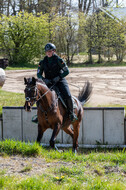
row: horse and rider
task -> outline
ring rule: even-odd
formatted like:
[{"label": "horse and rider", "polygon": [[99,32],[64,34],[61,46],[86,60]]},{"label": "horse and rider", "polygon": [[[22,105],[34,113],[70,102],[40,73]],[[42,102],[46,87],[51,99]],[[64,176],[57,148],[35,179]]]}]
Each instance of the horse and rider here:
[{"label": "horse and rider", "polygon": [[[49,128],[53,129],[52,135],[50,141],[50,146],[54,149],[56,138],[60,130],[61,129],[71,136],[73,140],[73,152],[76,152],[78,147],[78,140],[79,134],[80,124],[82,120],[84,111],[83,106],[87,101],[90,97],[92,90],[92,85],[87,81],[77,97],[71,95],[67,81],[65,78],[69,73],[68,65],[56,54],[56,48],[54,44],[48,43],[45,47],[46,56],[44,58],[39,64],[37,72],[37,79],[33,77],[29,78],[23,78],[26,86],[24,91],[25,93],[25,99],[26,99],[24,107],[26,111],[30,111],[35,102],[37,106],[37,116],[32,119],[33,122],[38,123],[38,131],[37,142],[41,143],[41,139],[45,131]],[[73,128],[70,127],[72,123]]]}]

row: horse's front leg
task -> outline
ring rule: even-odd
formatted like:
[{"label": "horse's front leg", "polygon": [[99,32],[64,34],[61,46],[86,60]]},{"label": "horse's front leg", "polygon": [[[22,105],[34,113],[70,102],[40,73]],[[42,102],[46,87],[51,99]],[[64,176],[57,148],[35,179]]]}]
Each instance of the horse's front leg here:
[{"label": "horse's front leg", "polygon": [[38,125],[38,132],[37,141],[39,144],[41,140],[44,132],[45,130],[44,131],[42,127],[39,123]]},{"label": "horse's front leg", "polygon": [[50,145],[53,149],[55,146],[55,141],[58,134],[60,130],[60,125],[58,124],[56,124],[53,130],[52,136],[50,140]]}]

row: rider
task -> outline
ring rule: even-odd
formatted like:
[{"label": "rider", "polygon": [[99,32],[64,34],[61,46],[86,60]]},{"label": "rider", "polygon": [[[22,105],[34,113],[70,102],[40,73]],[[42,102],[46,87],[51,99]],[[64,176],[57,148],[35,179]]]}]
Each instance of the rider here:
[{"label": "rider", "polygon": [[[51,43],[47,43],[45,46],[45,51],[46,55],[43,60],[40,61],[37,72],[37,77],[42,79],[46,84],[49,88],[50,87],[54,84],[55,84],[59,91],[62,95],[63,99],[64,99],[67,106],[69,117],[72,122],[78,119],[76,115],[73,110],[73,103],[71,94],[69,89],[68,84],[65,78],[63,78],[69,74],[69,73],[68,67],[64,60],[59,57],[56,53],[56,47],[55,45]],[[43,77],[43,72],[44,74],[45,77]]]}]

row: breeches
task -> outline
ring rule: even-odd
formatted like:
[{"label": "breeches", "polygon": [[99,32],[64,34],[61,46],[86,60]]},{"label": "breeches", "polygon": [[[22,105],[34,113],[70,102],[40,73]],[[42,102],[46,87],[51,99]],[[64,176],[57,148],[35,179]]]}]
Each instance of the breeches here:
[{"label": "breeches", "polygon": [[57,89],[58,88],[62,95],[63,99],[69,99],[71,96],[70,90],[66,79],[64,78],[60,80],[56,85]]}]

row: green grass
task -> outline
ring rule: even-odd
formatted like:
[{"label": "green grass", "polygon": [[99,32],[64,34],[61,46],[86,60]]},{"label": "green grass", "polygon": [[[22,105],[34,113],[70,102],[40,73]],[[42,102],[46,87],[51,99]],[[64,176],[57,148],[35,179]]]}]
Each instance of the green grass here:
[{"label": "green grass", "polygon": [[[25,178],[20,176],[20,177],[15,175],[11,176],[7,175],[6,170],[0,171],[0,189],[15,190],[29,190],[34,189],[39,190],[43,189],[48,190],[60,190],[58,189],[65,190],[96,190],[100,189],[101,190],[126,190],[126,153],[125,149],[121,150],[115,149],[107,150],[109,149],[97,149],[93,150],[81,149],[77,155],[72,153],[71,149],[65,149],[64,152],[60,153],[54,150],[48,148],[44,148],[40,146],[35,143],[31,144],[12,140],[6,140],[1,142],[0,143],[0,151],[8,155],[19,154],[23,156],[31,156],[40,157],[44,158],[45,162],[45,168],[40,176],[34,175],[31,177],[25,174]],[[31,171],[33,167],[32,165],[28,165],[20,172],[27,172],[27,173]],[[47,167],[46,164],[50,164],[50,167]]]},{"label": "green grass", "polygon": [[[123,61],[123,62],[118,63],[114,61],[109,62],[108,61],[98,64],[96,61],[95,64],[78,63],[74,63],[69,66],[71,68],[75,68],[82,67],[80,68],[85,67],[107,67],[122,66],[126,66],[126,62]],[[37,71],[38,65],[39,64],[28,64],[26,65],[20,65],[16,66],[18,65],[9,66],[5,69],[8,70],[23,70],[21,69],[25,70],[32,69],[36,69]]]},{"label": "green grass", "polygon": [[25,142],[23,142],[12,140],[6,140],[4,141],[0,141],[0,153],[5,153],[7,155],[11,155],[18,154],[24,156],[34,156],[38,155],[36,156],[40,155],[41,151],[41,147],[36,143],[32,144],[28,143],[27,145]]},{"label": "green grass", "polygon": [[25,100],[25,95],[22,93],[17,93],[2,91],[4,90],[0,89],[0,103],[1,101],[0,108],[0,116],[2,113],[2,107],[7,106],[24,106]]},{"label": "green grass", "polygon": [[[97,105],[97,107],[123,107],[126,111],[126,105],[112,104],[99,105],[101,104]],[[86,104],[86,107],[92,107],[92,104],[91,106],[90,102]],[[85,108],[85,105],[84,106]]]},{"label": "green grass", "polygon": [[22,65],[17,65],[19,66],[15,65],[6,67],[6,70],[22,70],[33,69],[37,69],[38,68],[38,64],[25,64],[27,65],[24,64]]},{"label": "green grass", "polygon": [[72,68],[74,68],[79,67],[77,68],[82,67],[80,68],[85,67],[113,67],[117,66],[115,67],[120,66],[126,66],[126,62],[122,62],[118,64],[115,62],[104,62],[99,64],[97,63],[93,64],[79,63],[75,63],[69,66]]},{"label": "green grass", "polygon": [[22,66],[16,67],[18,66],[12,67],[7,67],[6,70],[27,70],[36,69],[36,72],[38,67],[39,66],[34,65],[36,66],[27,66],[29,67],[24,66],[20,67]]}]

